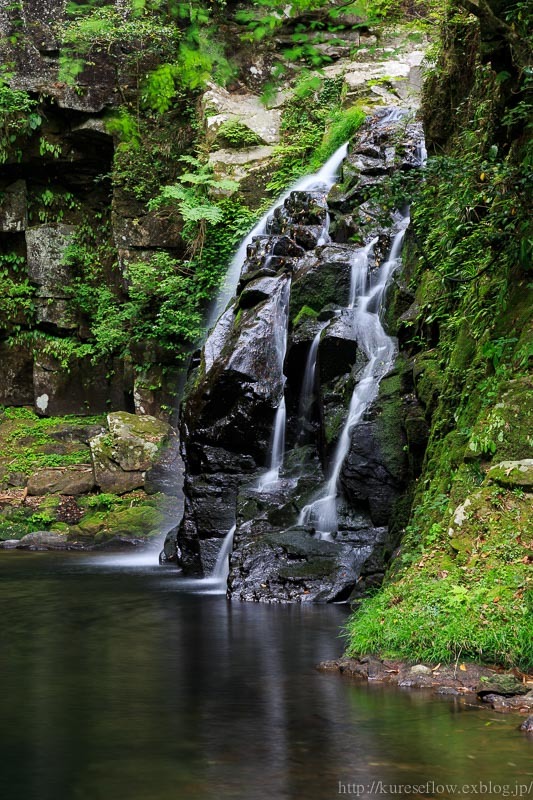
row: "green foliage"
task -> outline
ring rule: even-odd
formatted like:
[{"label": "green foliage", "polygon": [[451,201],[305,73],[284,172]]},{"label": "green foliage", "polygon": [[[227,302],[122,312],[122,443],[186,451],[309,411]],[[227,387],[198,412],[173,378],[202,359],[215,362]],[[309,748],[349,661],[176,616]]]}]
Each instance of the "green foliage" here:
[{"label": "green foliage", "polygon": [[130,10],[123,10],[111,5],[98,8],[76,7],[73,17],[61,26],[60,33],[62,47],[59,79],[67,83],[73,83],[83,71],[85,64],[99,53],[105,53],[106,59],[118,67],[133,67],[138,71],[145,60],[155,55],[161,58],[174,52],[177,45],[179,32],[173,25],[165,25],[161,21]]},{"label": "green foliage", "polygon": [[[387,583],[354,614],[349,625],[349,650],[353,655],[371,651],[414,660],[451,661],[460,657],[532,668],[533,656],[530,632],[532,601],[530,558],[531,521],[525,494],[496,487],[484,475],[491,462],[530,458],[533,453],[531,383],[528,371],[532,348],[530,263],[531,237],[526,200],[531,180],[531,153],[522,124],[515,125],[513,113],[518,108],[515,88],[523,86],[523,69],[515,65],[522,48],[514,42],[507,69],[497,74],[480,57],[478,36],[470,37],[472,82],[446,130],[446,147],[428,160],[423,183],[418,188],[407,179],[403,187],[389,183],[384,192],[387,207],[403,199],[411,203],[412,226],[407,272],[416,295],[413,348],[417,392],[432,420],[423,473],[416,485],[413,512],[402,543],[402,555],[393,565]],[[441,82],[455,79],[458,53],[463,57],[464,40],[449,38],[438,62]],[[426,116],[431,109],[435,99],[426,96]]]},{"label": "green foliage", "polygon": [[276,171],[267,188],[272,192],[279,193],[300,177],[313,169],[318,169],[342,143],[350,138],[364,121],[365,115],[357,106],[344,110],[340,108],[343,83],[341,79],[325,79],[315,73],[304,73],[297,84],[294,95],[285,108],[281,124],[282,142],[276,149]]},{"label": "green foliage", "polygon": [[0,278],[2,282],[2,292],[0,296],[0,328],[14,333],[34,322],[36,306],[35,302],[36,290],[27,278],[12,279],[5,268],[0,265]]},{"label": "green foliage", "polygon": [[42,120],[41,116],[36,112],[37,102],[31,98],[27,92],[20,90],[14,90],[3,83],[0,77],[0,164],[5,163],[9,158],[21,159],[21,151],[17,147],[18,139],[30,136],[40,127]]},{"label": "green foliage", "polygon": [[[173,361],[184,360],[203,335],[203,320],[206,307],[226,270],[227,264],[237,244],[255,221],[255,214],[233,199],[220,199],[216,205],[216,215],[206,229],[202,252],[198,250],[190,260],[183,262],[162,251],[154,253],[149,262],[133,262],[128,264],[125,271],[127,293],[125,297],[120,296],[102,281],[98,261],[94,262],[92,250],[78,241],[71,245],[66,253],[70,264],[81,273],[73,287],[73,301],[90,321],[92,337],[87,345],[93,358],[99,359],[114,355],[130,357],[132,353],[151,345],[161,355],[171,355]],[[185,182],[184,186],[204,186],[204,178],[199,178],[197,173],[189,173],[197,183]]]},{"label": "green foliage", "polygon": [[137,150],[140,145],[139,121],[125,108],[119,108],[116,112],[112,112],[106,116],[105,120],[106,130],[118,139],[119,147],[127,146],[132,149]]},{"label": "green foliage", "polygon": [[88,497],[86,503],[88,508],[96,510],[102,510],[106,511],[113,510],[122,504],[122,499],[117,495],[110,493],[102,493]]},{"label": "green foliage", "polygon": [[351,139],[364,122],[366,115],[364,111],[356,106],[345,110],[338,110],[332,113],[324,139],[314,156],[312,164],[314,168],[318,168],[329,159],[340,146]]},{"label": "green foliage", "polygon": [[61,189],[48,187],[38,192],[29,195],[29,205],[28,212],[29,220],[33,222],[37,221],[42,224],[59,223],[63,221],[65,217],[70,212],[77,212],[80,208],[80,204],[75,195],[68,191]]},{"label": "green foliage", "polygon": [[218,130],[217,135],[217,141],[230,148],[241,148],[252,147],[261,144],[262,141],[257,134],[240,121],[236,120],[230,120],[223,123]]},{"label": "green foliage", "polygon": [[179,176],[178,183],[162,187],[159,196],[148,203],[148,208],[152,210],[167,206],[176,206],[185,222],[183,236],[189,244],[189,250],[192,257],[197,253],[201,254],[205,240],[207,226],[221,222],[223,214],[218,202],[210,199],[213,192],[233,191],[239,185],[231,179],[220,179],[215,176],[212,165],[208,162],[204,163],[192,156],[182,156],[180,161],[194,168],[194,172],[184,172]]},{"label": "green foliage", "polygon": [[93,356],[94,349],[92,344],[78,340],[73,337],[58,337],[39,330],[22,330],[12,335],[8,340],[8,344],[28,346],[36,358],[43,355],[48,356],[56,360],[62,369],[69,372],[73,364],[78,361]]}]

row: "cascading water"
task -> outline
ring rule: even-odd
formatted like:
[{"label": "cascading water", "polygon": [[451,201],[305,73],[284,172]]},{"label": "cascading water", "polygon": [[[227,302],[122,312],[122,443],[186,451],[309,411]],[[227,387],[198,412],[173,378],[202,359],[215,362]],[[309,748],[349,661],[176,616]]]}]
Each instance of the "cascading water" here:
[{"label": "cascading water", "polygon": [[313,340],[308,354],[301,388],[299,409],[300,431],[300,436],[304,436],[309,422],[315,393],[315,377],[319,344],[322,332],[328,323],[324,323],[318,331]]},{"label": "cascading water", "polygon": [[235,524],[228,532],[224,538],[218,555],[216,563],[212,573],[207,580],[211,584],[225,591],[229,572],[229,559],[233,544],[233,540],[236,529]]},{"label": "cascading water", "polygon": [[377,236],[363,248],[354,251],[351,261],[351,270],[350,295],[348,309],[353,309],[358,298],[362,297],[366,288],[366,284],[368,277],[369,256],[378,240]]},{"label": "cascading water", "polygon": [[303,508],[298,521],[299,525],[312,525],[319,537],[329,539],[337,528],[337,514],[336,505],[338,480],[342,466],[350,448],[352,430],[378,394],[379,383],[392,366],[396,350],[394,342],[385,332],[380,320],[383,300],[389,279],[398,265],[403,239],[410,219],[407,215],[400,220],[387,261],[381,266],[374,284],[364,293],[368,278],[368,268],[369,254],[376,241],[358,251],[355,259],[358,268],[352,271],[352,282],[357,280],[358,286],[351,287],[353,295],[358,289],[360,294],[354,297],[352,307],[357,303],[354,313],[354,324],[356,328],[358,345],[369,359],[352,395],[347,417],[332,460],[329,477],[319,496],[311,503]]},{"label": "cascading water", "polygon": [[270,461],[268,471],[258,480],[258,491],[268,491],[275,487],[279,480],[280,472],[283,466],[285,447],[286,408],[284,389],[286,379],[283,373],[283,368],[287,349],[289,300],[290,294],[290,280],[286,280],[279,294],[279,298],[275,322],[276,338],[276,345],[280,374],[282,378],[282,397],[277,409],[274,420],[270,449]]},{"label": "cascading water", "polygon": [[[300,179],[272,205],[241,243],[230,264],[226,275],[217,297],[210,310],[207,320],[207,329],[211,328],[221,315],[236,292],[242,268],[247,256],[248,247],[257,236],[264,235],[267,230],[267,224],[275,209],[282,205],[292,192],[301,191],[322,190],[327,193],[335,182],[339,168],[348,151],[348,141],[339,147],[319,171]],[[327,217],[325,229],[321,232],[322,245],[329,240],[329,217]]]}]

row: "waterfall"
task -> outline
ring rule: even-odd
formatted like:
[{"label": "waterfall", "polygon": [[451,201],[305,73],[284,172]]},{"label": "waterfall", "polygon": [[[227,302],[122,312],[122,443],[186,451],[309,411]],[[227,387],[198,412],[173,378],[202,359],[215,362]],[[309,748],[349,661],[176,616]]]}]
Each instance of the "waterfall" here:
[{"label": "waterfall", "polygon": [[[319,171],[308,176],[301,178],[278,199],[274,203],[242,241],[229,266],[228,270],[217,297],[209,311],[206,324],[208,329],[212,327],[235,295],[243,265],[246,259],[248,247],[255,237],[266,234],[268,220],[276,208],[282,205],[293,191],[309,191],[313,189],[322,189],[325,193],[332,187],[336,179],[340,165],[346,156],[348,149],[348,141],[339,147]],[[326,222],[326,226],[322,233],[322,244],[329,241],[328,222]]]},{"label": "waterfall", "polygon": [[285,447],[286,405],[284,391],[286,379],[283,370],[287,347],[288,333],[288,320],[290,289],[290,280],[287,280],[279,293],[277,309],[275,320],[276,346],[278,361],[282,384],[282,396],[275,415],[270,445],[270,454],[269,467],[266,473],[259,479],[257,487],[259,491],[268,491],[274,488],[279,480],[280,472],[283,466]]},{"label": "waterfall", "polygon": [[392,366],[396,351],[394,342],[386,333],[380,321],[383,301],[388,282],[394,270],[398,265],[403,239],[410,219],[407,214],[400,220],[387,261],[381,266],[374,284],[365,292],[368,275],[368,258],[375,241],[357,252],[357,269],[352,271],[352,280],[358,281],[358,287],[352,287],[354,293],[360,291],[359,295],[354,297],[352,308],[357,304],[354,310],[354,324],[356,328],[358,345],[369,359],[353,392],[346,420],[332,459],[328,478],[323,489],[315,500],[303,508],[298,521],[300,525],[313,525],[319,537],[329,539],[337,528],[337,517],[336,504],[338,479],[345,459],[349,451],[353,429],[378,394],[379,383]]},{"label": "waterfall", "polygon": [[212,585],[216,586],[225,592],[229,573],[229,559],[233,544],[233,540],[237,525],[233,525],[224,538],[218,554],[216,563],[212,573],[207,580]]},{"label": "waterfall", "polygon": [[301,390],[299,407],[300,429],[300,436],[304,435],[307,424],[310,420],[310,416],[314,398],[315,391],[315,378],[318,350],[322,332],[328,323],[324,323],[319,329],[312,342],[307,358]]},{"label": "waterfall", "polygon": [[351,260],[351,271],[350,294],[348,309],[353,309],[355,305],[356,300],[364,294],[368,273],[369,256],[378,240],[377,236],[363,248],[354,251]]}]

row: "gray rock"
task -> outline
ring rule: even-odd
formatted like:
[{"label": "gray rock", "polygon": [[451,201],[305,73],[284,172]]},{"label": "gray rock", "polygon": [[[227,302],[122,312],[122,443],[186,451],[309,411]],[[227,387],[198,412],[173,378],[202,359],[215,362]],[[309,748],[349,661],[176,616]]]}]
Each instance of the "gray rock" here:
[{"label": "gray rock", "polygon": [[33,402],[37,413],[43,416],[62,416],[72,414],[84,416],[102,413],[112,408],[122,408],[125,401],[124,368],[119,362],[114,364],[112,371],[107,364],[92,364],[89,358],[71,361],[69,371],[65,370],[57,359],[41,354],[33,366]]},{"label": "gray rock", "polygon": [[57,468],[44,468],[36,471],[28,479],[28,494],[35,496],[50,494],[79,495],[92,491],[95,485],[93,470],[91,466],[70,466]]},{"label": "gray rock", "polygon": [[65,550],[67,547],[67,541],[65,536],[56,533],[44,531],[38,531],[26,535],[18,541],[17,549],[38,550]]},{"label": "gray rock", "polygon": [[[148,415],[133,415],[126,412],[115,412],[107,415],[109,431],[100,434],[90,440],[91,455],[96,483],[102,491],[122,494],[144,486],[146,471],[151,470],[158,461],[161,452],[174,435],[169,424]],[[158,480],[157,474],[152,474],[152,489],[156,488]],[[176,459],[176,444],[170,455],[171,462]]]},{"label": "gray rock", "polygon": [[523,459],[512,461],[503,461],[491,467],[488,472],[487,477],[488,481],[509,488],[517,488],[527,491],[533,490],[533,459]]},{"label": "gray rock", "polygon": [[278,285],[278,279],[271,277],[264,277],[247,283],[239,297],[239,308],[250,308],[268,299],[275,290]]},{"label": "gray rock", "polygon": [[533,715],[529,715],[520,726],[520,730],[529,733],[533,733]]},{"label": "gray rock", "polygon": [[42,297],[48,297],[69,298],[64,289],[69,286],[71,281],[71,271],[63,262],[64,253],[72,238],[76,228],[72,225],[58,224],[56,225],[44,225],[28,228],[26,232],[27,254],[27,266],[30,279],[39,286]]},{"label": "gray rock", "polygon": [[0,549],[8,550],[12,550],[17,548],[19,546],[20,540],[14,539],[10,539],[6,540],[0,541]]},{"label": "gray rock", "polygon": [[421,664],[417,664],[410,668],[410,672],[415,675],[432,675],[432,669],[425,665]]}]

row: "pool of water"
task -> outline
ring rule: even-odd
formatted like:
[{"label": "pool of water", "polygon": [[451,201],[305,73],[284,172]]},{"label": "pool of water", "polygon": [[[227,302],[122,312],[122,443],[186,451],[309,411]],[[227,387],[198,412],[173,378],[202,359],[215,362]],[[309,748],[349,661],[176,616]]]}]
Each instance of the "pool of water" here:
[{"label": "pool of water", "polygon": [[533,797],[533,742],[516,730],[520,718],[500,715],[419,692],[360,684],[314,670],[319,661],[341,655],[344,641],[338,636],[347,611],[339,606],[284,606],[229,603],[222,595],[200,593],[197,584],[182,584],[172,569],[146,564],[146,560],[75,553],[0,553],[0,600],[3,618],[0,630],[0,798],[14,800],[324,800],[341,796],[380,797],[413,797],[410,787],[422,785],[417,797],[461,797],[456,787],[474,786],[478,797],[499,796],[492,789],[509,785],[509,791]]}]

